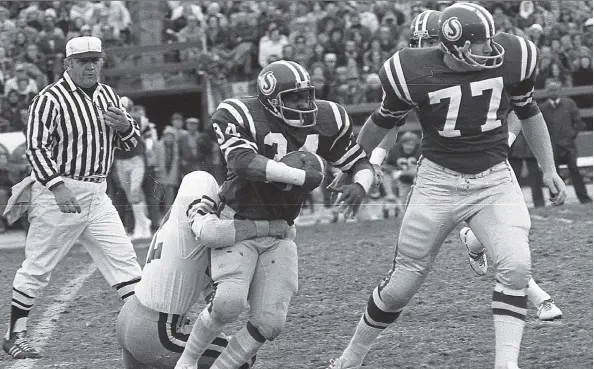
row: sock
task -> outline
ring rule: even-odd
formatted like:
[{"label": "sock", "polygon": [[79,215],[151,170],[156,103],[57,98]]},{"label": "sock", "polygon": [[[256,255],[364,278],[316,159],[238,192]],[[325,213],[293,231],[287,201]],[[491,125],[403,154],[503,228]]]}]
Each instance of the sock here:
[{"label": "sock", "polygon": [[135,278],[135,279],[117,284],[114,286],[116,289],[121,299],[125,302],[136,293],[134,291],[136,286],[136,285],[140,280],[142,278]]},{"label": "sock", "polygon": [[492,309],[494,320],[495,331],[496,353],[495,368],[506,368],[506,363],[511,362],[517,364],[525,322],[527,309],[527,298],[525,290],[514,290],[504,287],[501,283],[496,283],[495,289],[493,294]]},{"label": "sock", "polygon": [[530,302],[534,307],[538,308],[542,302],[546,300],[551,299],[550,295],[539,287],[533,279],[531,278],[528,284],[528,287],[526,291],[527,297]]},{"label": "sock", "polygon": [[230,341],[225,349],[217,359],[212,366],[211,369],[219,369],[240,368],[245,364],[251,361],[252,358],[263,344],[264,344],[266,340],[254,326],[249,321],[246,326],[236,333]]},{"label": "sock", "polygon": [[181,364],[196,364],[197,362],[210,344],[222,331],[225,324],[219,322],[213,318],[207,308],[203,310],[194,324],[184,350],[178,361]]},{"label": "sock", "polygon": [[14,332],[19,332],[26,331],[27,327],[27,322],[29,313],[33,306],[34,302],[34,298],[20,291],[13,287],[11,306],[11,314],[9,326],[5,338],[9,339],[11,334]]},{"label": "sock", "polygon": [[350,341],[348,346],[341,356],[346,360],[346,366],[357,366],[362,365],[364,358],[371,348],[372,344],[385,328],[386,328],[398,318],[401,312],[387,312],[387,308],[381,299],[378,288],[376,286],[370,297],[365,311],[358,324],[354,334]]}]

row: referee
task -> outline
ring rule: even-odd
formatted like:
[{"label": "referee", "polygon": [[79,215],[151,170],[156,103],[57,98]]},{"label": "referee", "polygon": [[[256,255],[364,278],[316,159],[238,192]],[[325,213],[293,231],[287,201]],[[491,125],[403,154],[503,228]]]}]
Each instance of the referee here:
[{"label": "referee", "polygon": [[133,295],[136,283],[140,280],[141,272],[134,250],[116,210],[106,193],[106,178],[112,165],[115,149],[129,151],[137,145],[139,137],[139,127],[125,110],[118,96],[111,87],[98,82],[104,59],[100,39],[93,37],[75,37],[66,44],[65,71],[61,79],[45,88],[34,98],[29,111],[26,137],[27,157],[32,167],[31,199],[28,210],[30,225],[25,247],[25,260],[16,274],[13,284],[10,323],[3,341],[3,350],[16,359],[42,357],[26,338],[27,318],[36,298],[49,282],[51,274],[56,265],[69,251],[76,240],[80,240],[109,284],[117,289],[119,296],[124,300]]}]

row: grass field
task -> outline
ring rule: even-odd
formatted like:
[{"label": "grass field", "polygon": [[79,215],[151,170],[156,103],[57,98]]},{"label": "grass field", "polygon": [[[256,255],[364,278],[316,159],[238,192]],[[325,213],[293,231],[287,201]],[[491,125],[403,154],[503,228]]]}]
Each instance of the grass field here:
[{"label": "grass field", "polygon": [[[300,252],[300,289],[292,302],[285,330],[274,342],[267,343],[259,353],[256,368],[265,369],[292,368],[321,368],[345,347],[364,308],[370,292],[388,270],[393,256],[393,243],[397,236],[399,223],[396,219],[379,221],[320,225],[300,228],[297,241]],[[494,340],[490,304],[493,282],[492,270],[485,277],[477,277],[468,266],[464,247],[458,242],[457,233],[452,233],[443,247],[437,262],[426,283],[404,311],[398,322],[383,333],[366,359],[365,368],[385,369],[392,368],[492,368]],[[563,320],[550,323],[539,323],[531,306],[520,361],[522,369],[592,369],[592,206],[573,204],[557,208],[531,209],[533,228],[531,235],[534,279],[552,295],[564,313]],[[96,270],[77,289],[80,275],[89,272],[90,258],[82,248],[75,248],[59,265],[50,284],[31,313],[31,333],[37,342],[42,342],[45,358],[37,360],[14,361],[0,353],[0,369],[49,369],[54,368],[109,369],[122,367],[115,335],[115,321],[121,302]],[[16,270],[24,258],[24,250],[0,250],[0,288],[4,291],[0,303],[0,318],[7,320],[10,308],[11,284]],[[139,260],[144,260],[147,246],[139,243],[137,250]],[[225,331],[231,335],[239,326],[239,322]]]}]

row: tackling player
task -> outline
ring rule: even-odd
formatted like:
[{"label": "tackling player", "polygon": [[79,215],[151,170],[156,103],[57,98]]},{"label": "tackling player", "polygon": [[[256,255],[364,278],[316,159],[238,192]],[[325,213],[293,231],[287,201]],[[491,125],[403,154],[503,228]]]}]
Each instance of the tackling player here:
[{"label": "tackling player", "polygon": [[[373,183],[374,175],[365,153],[355,140],[350,119],[342,106],[329,101],[315,99],[315,91],[308,72],[296,62],[282,60],[271,63],[261,71],[257,83],[259,96],[228,99],[219,105],[212,117],[218,143],[228,165],[229,171],[221,192],[221,198],[225,206],[221,214],[222,219],[286,220],[290,225],[298,215],[306,192],[310,192],[322,183],[323,174],[311,164],[301,169],[288,166],[278,161],[288,152],[305,151],[317,154],[341,170],[354,173],[355,182],[340,189],[346,212],[355,212]],[[297,288],[297,248],[293,240],[261,237],[256,239],[237,243],[232,246],[211,251],[212,277],[217,287],[214,298],[195,323],[189,341],[176,368],[196,368],[193,364],[227,323],[234,321],[247,307],[249,301],[250,317],[246,325],[236,334],[211,368],[238,368],[241,363],[252,357],[266,341],[275,339],[283,330],[290,301]],[[285,192],[271,182],[279,182],[300,187]]]},{"label": "tackling player", "polygon": [[[210,249],[230,246],[236,242],[257,237],[294,238],[294,227],[290,227],[285,220],[259,221],[233,219],[221,220],[217,215],[220,205],[218,184],[211,174],[201,171],[194,171],[183,177],[177,196],[159,229],[154,235],[149,249],[141,280],[136,286],[135,295],[126,302],[119,314],[116,327],[118,341],[122,348],[125,369],[173,368],[184,349],[190,330],[185,324],[187,314],[211,282],[209,274]],[[226,337],[221,334],[213,340],[197,362],[198,368],[208,368],[228,343]],[[249,368],[249,359],[242,363],[241,368]]]},{"label": "tackling player", "polygon": [[407,48],[399,51],[386,62],[379,73],[385,93],[381,107],[373,113],[362,128],[358,141],[368,152],[374,149],[389,130],[404,124],[406,115],[413,109],[417,111],[423,132],[422,151],[416,178],[403,219],[392,269],[371,295],[364,313],[348,346],[339,358],[331,361],[330,369],[359,368],[378,335],[399,317],[403,309],[422,285],[446,237],[460,222],[467,222],[492,256],[496,271],[496,282],[493,294],[492,309],[495,328],[495,369],[517,369],[527,306],[526,287],[530,279],[531,260],[528,240],[530,217],[521,190],[507,161],[508,141],[507,112],[512,108],[521,121],[523,132],[543,170],[543,180],[553,195],[553,205],[562,204],[566,197],[565,184],[556,172],[548,130],[533,96],[538,59],[536,46],[530,41],[507,33],[495,34],[493,17],[486,9],[474,3],[455,3],[445,9],[439,17],[438,31],[441,48]]},{"label": "tackling player", "polygon": [[[439,48],[438,22],[441,12],[433,10],[425,10],[414,18],[411,23],[410,37],[410,47],[417,48]],[[562,312],[555,304],[550,295],[539,287],[531,277],[526,291],[529,301],[537,308],[537,315],[540,320],[553,320],[562,317]],[[478,241],[471,228],[465,227],[460,232],[460,239],[469,251],[469,263],[473,270],[480,276],[486,274],[488,267],[487,259],[484,246]],[[374,165],[381,165],[396,140],[397,130],[391,130],[382,140],[378,146],[372,151],[370,162]],[[513,111],[507,117],[509,135],[507,144],[511,147],[521,129],[521,123]]]}]

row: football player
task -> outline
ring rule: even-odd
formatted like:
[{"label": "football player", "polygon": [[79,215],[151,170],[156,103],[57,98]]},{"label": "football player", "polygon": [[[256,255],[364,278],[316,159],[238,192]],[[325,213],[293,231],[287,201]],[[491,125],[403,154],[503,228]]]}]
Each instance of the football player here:
[{"label": "football player", "polygon": [[[224,207],[220,215],[223,219],[284,220],[291,224],[298,215],[306,193],[310,192],[322,183],[323,175],[315,165],[307,163],[303,168],[290,167],[279,161],[285,154],[295,151],[306,151],[317,154],[341,170],[354,173],[354,182],[338,189],[346,213],[355,213],[374,180],[373,170],[362,148],[358,145],[352,132],[352,123],[344,108],[333,102],[315,99],[313,86],[308,72],[298,63],[282,60],[271,63],[260,72],[257,82],[258,96],[227,99],[218,106],[212,117],[214,131],[229,170],[220,194]],[[217,288],[213,299],[194,324],[189,340],[176,368],[195,368],[195,363],[226,324],[235,320],[249,305],[250,317],[246,325],[236,333],[211,368],[237,368],[255,353],[266,341],[275,339],[283,329],[290,301],[297,288],[297,249],[293,239],[261,237],[211,251],[211,275]],[[294,185],[291,191],[283,191],[275,182]]]},{"label": "football player", "polygon": [[[439,48],[438,23],[441,12],[433,10],[425,10],[414,18],[411,23],[410,36],[410,47],[419,48],[430,47]],[[555,304],[550,295],[540,288],[532,278],[529,281],[526,292],[528,299],[537,309],[537,315],[540,320],[554,320],[562,317],[562,312]],[[469,251],[468,257],[471,268],[480,276],[486,274],[488,266],[487,259],[484,247],[475,236],[473,231],[468,227],[464,227],[460,232],[460,239]],[[374,165],[381,165],[391,147],[396,136],[391,130],[382,140],[378,146],[373,150],[369,161]],[[508,145],[511,146],[517,137],[521,129],[521,124],[513,110],[508,116],[507,122],[509,134],[508,141]]]},{"label": "football player", "polygon": [[[234,219],[222,220],[217,215],[220,206],[219,187],[213,176],[204,171],[195,171],[184,176],[177,195],[161,226],[153,237],[142,274],[142,279],[136,286],[135,295],[126,302],[118,316],[116,330],[118,341],[123,350],[123,360],[126,369],[173,368],[184,349],[191,328],[186,325],[186,315],[202,294],[208,293],[211,282],[209,275],[210,249],[230,246],[236,242],[263,236],[285,238],[294,238],[294,227],[290,227],[285,220],[259,221]],[[226,337],[222,334],[212,340],[208,348],[194,365],[201,369],[208,368],[228,343]],[[241,368],[247,368],[254,361],[250,358],[242,363]]]},{"label": "football player", "polygon": [[375,148],[389,130],[402,125],[409,111],[416,109],[423,130],[422,151],[415,182],[403,217],[393,265],[387,276],[372,293],[364,313],[348,346],[339,358],[331,361],[330,368],[358,368],[378,335],[399,317],[403,309],[423,283],[446,237],[461,222],[467,222],[493,258],[496,274],[492,305],[495,330],[495,369],[518,369],[518,357],[525,323],[527,302],[526,287],[530,279],[531,260],[528,238],[530,218],[521,190],[507,161],[508,141],[507,112],[512,108],[521,122],[523,132],[543,170],[543,181],[551,192],[553,205],[562,204],[566,197],[565,185],[555,170],[550,140],[545,122],[533,97],[538,58],[536,46],[530,41],[507,33],[496,34],[492,15],[480,5],[469,3],[454,3],[440,13],[438,31],[441,48],[406,48],[395,53],[383,66],[380,75],[385,94],[381,106],[366,121],[357,140],[368,153]]}]

